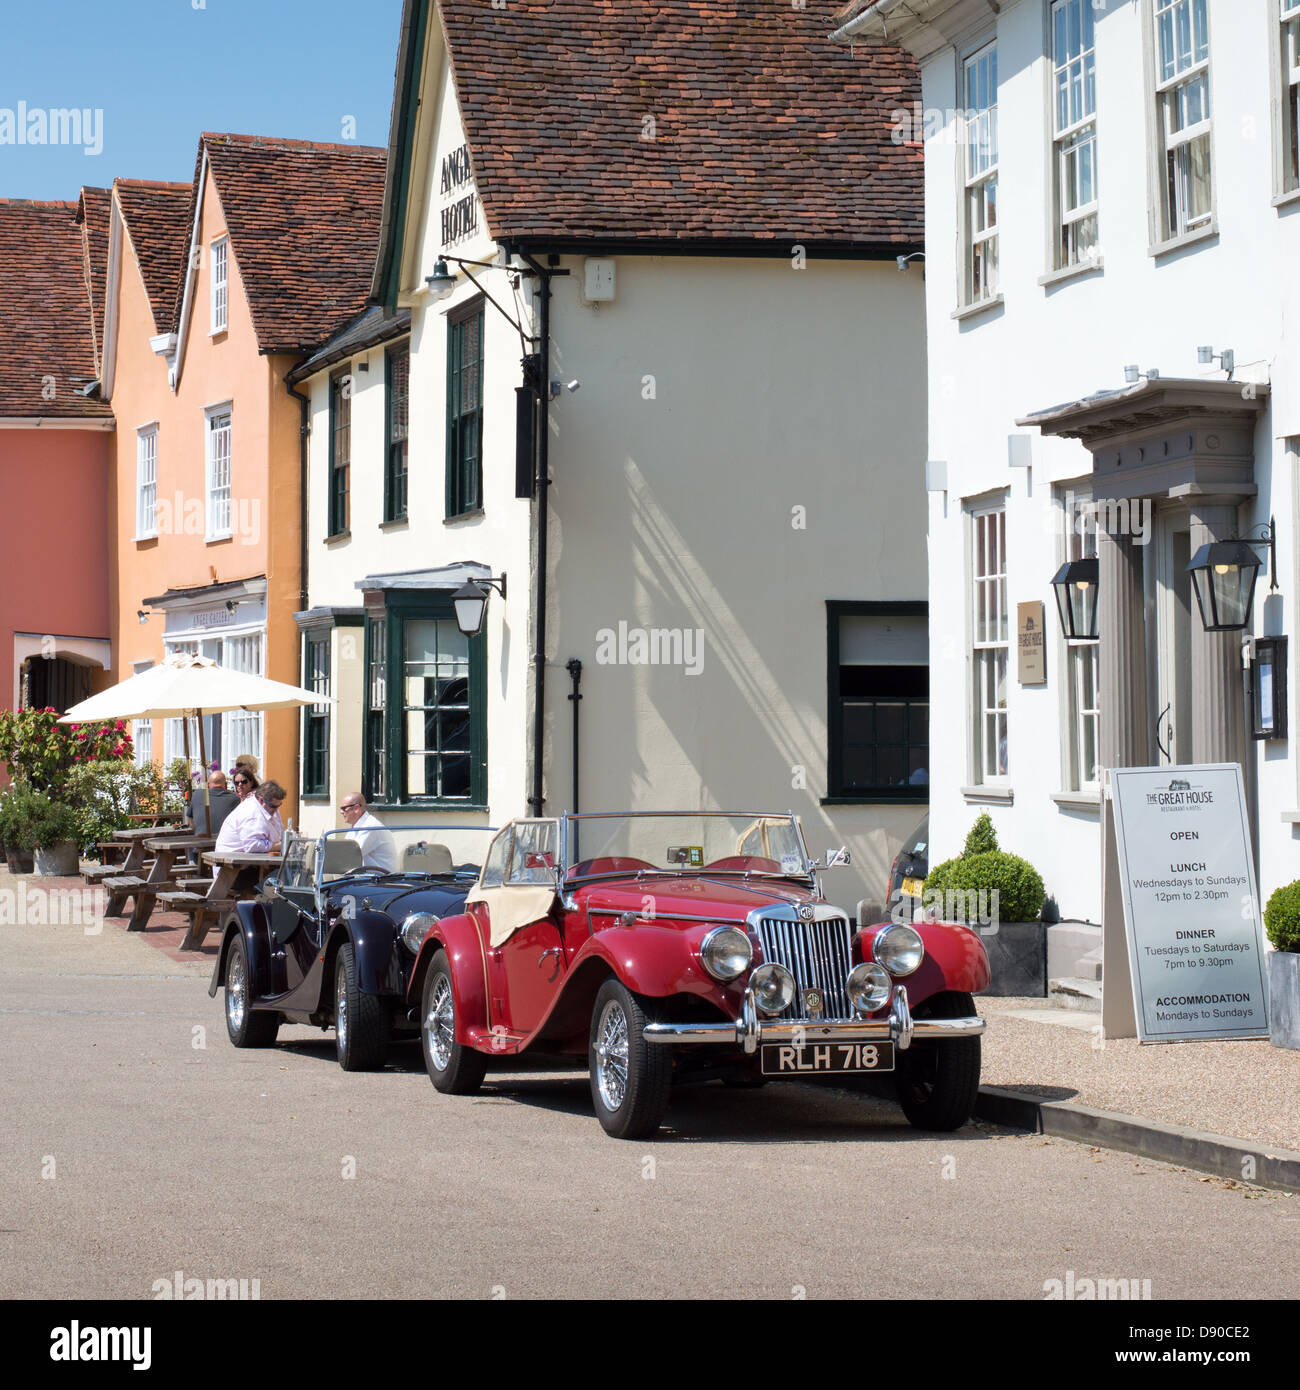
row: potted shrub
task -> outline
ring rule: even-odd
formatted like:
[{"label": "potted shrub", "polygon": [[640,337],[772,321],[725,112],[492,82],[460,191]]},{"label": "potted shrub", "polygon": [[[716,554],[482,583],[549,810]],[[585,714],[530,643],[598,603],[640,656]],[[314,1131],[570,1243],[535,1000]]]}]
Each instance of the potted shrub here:
[{"label": "potted shrub", "polygon": [[33,852],[20,846],[20,798],[17,787],[11,786],[0,794],[0,841],[4,842],[6,863],[11,874],[31,874],[34,870]]},{"label": "potted shrub", "polygon": [[1047,997],[1047,927],[1040,918],[1046,897],[1042,876],[1024,859],[999,848],[995,829],[987,812],[978,817],[968,835],[961,855],[935,866],[925,879],[923,903],[946,920],[962,920],[980,933],[989,957],[993,980],[985,993],[996,996]]},{"label": "potted shrub", "polygon": [[1264,922],[1267,935],[1275,949],[1268,954],[1270,1041],[1275,1046],[1300,1050],[1300,879],[1277,889],[1270,897],[1264,911]]},{"label": "potted shrub", "polygon": [[4,798],[5,845],[11,844],[33,856],[37,874],[71,876],[78,872],[77,820],[75,812],[68,804],[25,783],[18,783],[11,788]]}]

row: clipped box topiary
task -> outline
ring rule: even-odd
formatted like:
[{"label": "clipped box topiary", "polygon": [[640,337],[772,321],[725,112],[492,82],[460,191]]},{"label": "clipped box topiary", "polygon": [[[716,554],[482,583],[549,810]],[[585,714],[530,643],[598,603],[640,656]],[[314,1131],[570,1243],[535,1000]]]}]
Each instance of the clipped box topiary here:
[{"label": "clipped box topiary", "polygon": [[1264,910],[1264,922],[1267,936],[1275,949],[1268,957],[1270,1040],[1273,1045],[1300,1051],[1300,880],[1275,889]]}]

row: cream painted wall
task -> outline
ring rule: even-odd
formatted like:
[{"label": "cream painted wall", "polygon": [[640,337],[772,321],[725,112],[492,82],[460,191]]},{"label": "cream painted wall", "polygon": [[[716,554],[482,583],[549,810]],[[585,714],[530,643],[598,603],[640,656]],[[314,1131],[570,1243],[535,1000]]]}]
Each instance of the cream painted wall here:
[{"label": "cream painted wall", "polygon": [[[1146,5],[1115,2],[1096,12],[1101,272],[1045,287],[1037,282],[1047,268],[1050,114],[1045,0],[1018,0],[998,21],[1002,307],[956,322],[958,170],[952,111],[958,104],[958,54],[946,47],[923,64],[923,105],[946,114],[942,134],[926,142],[927,308],[930,382],[929,457],[947,462],[949,492],[929,500],[933,763],[931,836],[936,860],[956,852],[979,807],[960,793],[968,781],[970,679],[966,649],[967,560],[962,499],[1002,488],[1008,492],[1009,602],[1042,600],[1050,623],[1047,687],[1010,686],[1010,806],[989,807],[1004,847],[1026,854],[1039,868],[1064,915],[1100,921],[1098,814],[1059,808],[1051,796],[1062,787],[1062,676],[1065,655],[1049,582],[1064,556],[1052,505],[1052,485],[1089,473],[1092,460],[1081,444],[1039,437],[1014,422],[1033,411],[1123,385],[1127,362],[1177,377],[1222,376],[1197,364],[1196,348],[1206,343],[1235,349],[1240,379],[1272,381],[1273,397],[1256,435],[1257,506],[1243,510],[1242,530],[1278,515],[1281,592],[1265,609],[1262,582],[1255,605],[1256,631],[1296,634],[1295,465],[1286,459],[1286,437],[1300,436],[1300,361],[1286,322],[1300,302],[1300,205],[1272,207],[1267,11],[1264,0],[1210,0],[1211,75],[1219,237],[1156,260],[1148,253],[1146,119],[1141,43]],[[1260,754],[1262,893],[1296,877],[1297,830],[1280,816],[1298,805],[1297,768],[1291,745],[1271,744]],[[1009,469],[1007,436],[1032,433],[1032,470]],[[972,47],[995,32],[991,24],[964,37]]]}]

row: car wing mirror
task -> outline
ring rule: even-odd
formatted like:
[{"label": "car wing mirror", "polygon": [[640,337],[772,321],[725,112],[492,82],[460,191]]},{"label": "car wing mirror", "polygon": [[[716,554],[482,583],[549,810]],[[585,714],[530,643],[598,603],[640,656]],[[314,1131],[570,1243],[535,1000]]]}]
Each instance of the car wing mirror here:
[{"label": "car wing mirror", "polygon": [[817,869],[826,869],[839,866],[847,866],[851,864],[851,855],[846,845],[836,849],[828,849],[824,861],[814,861],[813,867]]}]

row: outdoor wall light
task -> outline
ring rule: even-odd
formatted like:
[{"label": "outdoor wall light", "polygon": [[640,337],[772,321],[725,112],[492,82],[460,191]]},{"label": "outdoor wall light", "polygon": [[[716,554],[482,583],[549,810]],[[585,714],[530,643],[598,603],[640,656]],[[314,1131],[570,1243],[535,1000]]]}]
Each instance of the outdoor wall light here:
[{"label": "outdoor wall light", "polygon": [[907,255],[900,255],[896,257],[897,266],[899,271],[902,272],[907,270],[912,260],[925,258],[925,252],[917,252]]},{"label": "outdoor wall light", "polygon": [[550,395],[552,399],[556,399],[566,390],[571,394],[577,393],[581,388],[582,384],[579,379],[574,379],[567,382],[563,382],[559,380],[552,380],[550,384]]},{"label": "outdoor wall light", "polygon": [[1202,365],[1210,365],[1216,360],[1220,361],[1223,370],[1231,377],[1235,367],[1235,352],[1230,349],[1225,349],[1220,353],[1216,353],[1212,346],[1202,346],[1197,349],[1198,363]]},{"label": "outdoor wall light", "polygon": [[1270,553],[1270,590],[1277,589],[1275,569],[1276,547],[1275,521],[1271,518],[1267,526],[1260,527],[1263,536],[1232,539],[1204,544],[1194,555],[1186,568],[1190,574],[1204,628],[1208,632],[1243,631],[1250,621],[1255,585],[1262,562],[1254,553],[1255,547],[1267,546]]},{"label": "outdoor wall light", "polygon": [[477,636],[482,629],[490,588],[496,588],[504,601],[506,594],[506,573],[499,578],[486,578],[469,581],[453,594],[452,601],[458,628],[467,638]]},{"label": "outdoor wall light", "polygon": [[1098,636],[1098,614],[1099,562],[1095,557],[1066,562],[1052,580],[1063,634],[1067,640],[1096,640]]},{"label": "outdoor wall light", "polygon": [[426,278],[426,284],[436,300],[444,299],[454,291],[457,281],[457,277],[451,270],[445,257],[440,256],[436,262],[432,275]]},{"label": "outdoor wall light", "polygon": [[1136,384],[1140,379],[1157,380],[1160,376],[1159,369],[1152,368],[1143,373],[1136,364],[1132,364],[1124,366],[1124,373],[1126,384]]},{"label": "outdoor wall light", "polygon": [[142,609],[137,611],[137,616],[139,624],[143,625],[147,623],[150,615],[146,610]]}]

